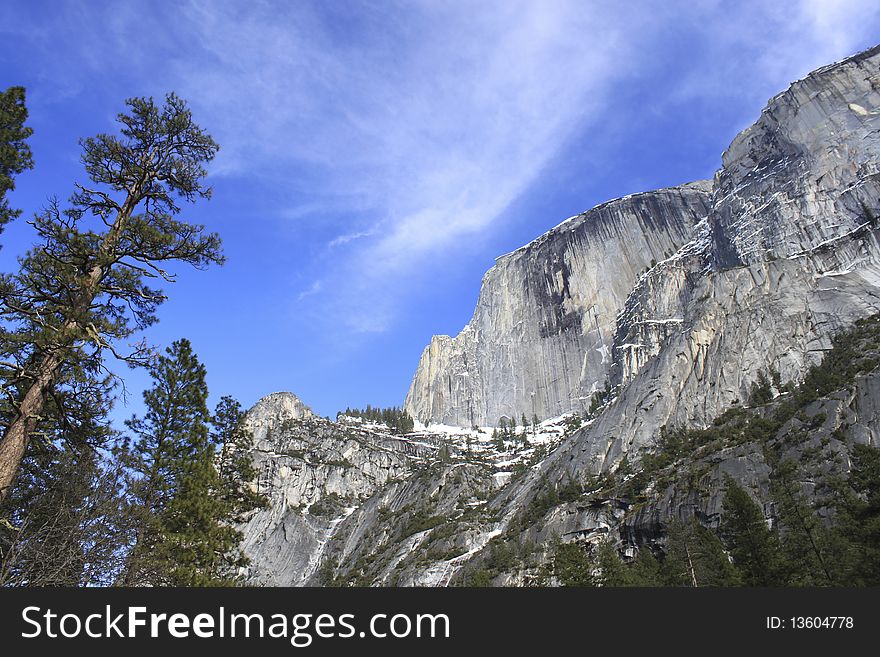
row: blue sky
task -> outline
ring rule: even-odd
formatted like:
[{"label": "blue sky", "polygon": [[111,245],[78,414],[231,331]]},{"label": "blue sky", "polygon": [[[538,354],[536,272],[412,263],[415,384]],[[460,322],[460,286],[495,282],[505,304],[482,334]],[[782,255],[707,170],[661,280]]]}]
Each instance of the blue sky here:
[{"label": "blue sky", "polygon": [[[712,176],[730,139],[756,118],[767,99],[813,69],[875,44],[880,36],[880,8],[875,1],[725,2],[504,1],[500,2],[34,1],[0,3],[0,87],[27,86],[36,169],[21,176],[11,202],[31,215],[53,194],[65,199],[83,177],[77,138],[116,129],[114,119],[128,97],[176,92],[189,101],[196,119],[222,146],[208,178],[216,193],[212,201],[185,208],[185,216],[222,234],[229,264],[206,272],[182,270],[147,337],[159,346],[187,336],[208,368],[212,398],[233,393],[246,407],[273,390],[291,390],[324,415],[348,406],[401,404],[422,350],[433,334],[456,334],[471,317],[482,276],[498,256],[519,247],[565,219],[609,198]],[[22,216],[1,235],[0,268],[10,271],[33,238]],[[143,373],[125,372],[130,399],[115,412],[123,418],[140,409],[139,395],[147,380]]]}]

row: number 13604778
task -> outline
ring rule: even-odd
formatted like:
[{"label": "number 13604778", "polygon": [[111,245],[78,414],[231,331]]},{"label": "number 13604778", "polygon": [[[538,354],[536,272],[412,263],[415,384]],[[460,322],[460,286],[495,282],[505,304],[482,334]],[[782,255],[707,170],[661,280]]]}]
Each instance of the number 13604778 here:
[{"label": "number 13604778", "polygon": [[854,621],[853,617],[845,616],[795,616],[784,618],[769,615],[766,619],[766,629],[794,629],[798,630],[813,629],[854,629]]}]

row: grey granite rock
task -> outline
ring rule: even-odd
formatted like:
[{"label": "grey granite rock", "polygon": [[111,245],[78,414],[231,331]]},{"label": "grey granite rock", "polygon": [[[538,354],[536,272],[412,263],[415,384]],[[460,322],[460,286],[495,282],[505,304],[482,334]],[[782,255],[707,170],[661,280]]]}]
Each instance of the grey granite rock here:
[{"label": "grey granite rock", "polygon": [[493,268],[485,275],[473,319],[457,337],[435,336],[423,354],[405,402],[406,410],[419,420],[466,426],[496,424],[501,417],[550,417],[587,407],[591,394],[603,386],[610,363],[616,317],[637,279],[656,263],[671,256],[692,237],[695,225],[708,214],[710,184],[702,181],[680,187],[635,195],[609,202],[566,221],[521,249],[499,258]]},{"label": "grey granite rock", "polygon": [[435,446],[411,441],[361,427],[338,424],[315,416],[291,393],[276,393],[259,401],[246,415],[246,427],[252,431],[255,438],[253,456],[258,475],[256,486],[269,500],[269,507],[254,514],[243,527],[244,536],[243,549],[252,561],[246,579],[253,584],[295,585],[304,583],[319,566],[323,549],[344,514],[349,513],[388,482],[409,475],[413,462],[437,451]]}]

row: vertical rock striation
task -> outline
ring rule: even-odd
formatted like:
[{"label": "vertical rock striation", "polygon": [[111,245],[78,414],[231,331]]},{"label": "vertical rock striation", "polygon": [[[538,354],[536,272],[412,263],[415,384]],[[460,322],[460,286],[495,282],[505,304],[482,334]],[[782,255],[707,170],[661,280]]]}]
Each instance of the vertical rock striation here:
[{"label": "vertical rock striation", "polygon": [[522,414],[549,417],[586,407],[593,392],[603,387],[610,361],[616,318],[637,279],[658,262],[670,257],[692,238],[696,224],[708,214],[711,185],[705,181],[674,188],[638,194],[611,201],[569,219],[523,248],[499,258],[484,278],[474,317],[457,337],[435,336],[423,353],[404,406],[417,419],[464,426],[494,424],[503,416],[519,418]]},{"label": "vertical rock striation", "polygon": [[876,209],[880,184],[877,131],[880,118],[880,82],[878,78],[878,56],[880,52],[876,47],[844,61],[819,69],[770,100],[757,122],[736,137],[722,157],[723,166],[714,179],[715,195],[711,222],[715,241],[714,256],[721,268],[805,253],[848,234],[865,222],[865,207]]},{"label": "vertical rock striation", "polygon": [[[518,487],[532,487],[540,476],[561,482],[572,476],[612,469],[626,453],[654,443],[662,426],[704,426],[731,405],[748,401],[749,388],[760,372],[777,371],[783,381],[799,380],[830,346],[831,337],[860,318],[880,312],[880,124],[880,46],[817,71],[771,100],[756,124],[735,138],[713,183],[712,198],[707,218],[696,227],[693,239],[670,258],[659,263],[637,281],[617,317],[608,382],[614,391],[612,403],[587,427],[576,433],[543,463],[539,473]],[[526,494],[512,489],[504,495],[510,499]]]}]

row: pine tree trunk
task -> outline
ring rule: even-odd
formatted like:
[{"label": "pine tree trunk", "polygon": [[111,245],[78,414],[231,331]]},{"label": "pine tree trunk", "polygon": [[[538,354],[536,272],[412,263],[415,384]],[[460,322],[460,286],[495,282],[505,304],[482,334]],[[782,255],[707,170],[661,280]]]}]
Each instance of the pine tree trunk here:
[{"label": "pine tree trunk", "polygon": [[691,577],[693,587],[698,587],[698,584],[693,563],[691,557],[689,548],[686,539],[685,541],[685,550],[688,562],[689,573]]},{"label": "pine tree trunk", "polygon": [[18,409],[18,416],[9,426],[0,444],[0,503],[4,500],[10,490],[19,466],[25,454],[30,436],[34,430],[47,401],[50,388],[54,384],[60,362],[56,354],[50,354],[43,359],[38,369],[36,379],[26,393]]},{"label": "pine tree trunk", "polygon": [[[19,405],[17,416],[8,427],[0,443],[0,503],[8,495],[20,464],[25,455],[29,440],[45,407],[50,390],[55,383],[63,360],[60,354],[66,352],[73,342],[86,332],[75,320],[67,320],[61,335],[70,335],[66,344],[57,345],[56,349],[45,355],[37,368],[33,382]],[[80,295],[73,305],[73,316],[85,315],[99,292],[100,283],[106,272],[106,268],[103,264],[117,247],[123,226],[136,205],[141,184],[130,189],[126,200],[101,243],[96,255],[96,260],[84,280]]]}]

